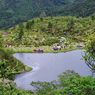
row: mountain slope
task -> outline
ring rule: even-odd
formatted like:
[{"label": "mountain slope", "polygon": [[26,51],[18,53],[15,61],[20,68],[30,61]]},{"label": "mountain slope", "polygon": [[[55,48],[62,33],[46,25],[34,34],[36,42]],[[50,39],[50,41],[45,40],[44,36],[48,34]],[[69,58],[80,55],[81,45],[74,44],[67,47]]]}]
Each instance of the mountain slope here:
[{"label": "mountain slope", "polygon": [[63,5],[62,1],[65,1],[63,0],[0,0],[0,27],[9,27],[13,25],[22,21],[24,21],[31,18],[39,16],[41,13],[41,12],[45,11],[47,15],[49,14],[50,16],[50,12],[49,12],[51,9],[51,14],[55,7],[58,6]]},{"label": "mountain slope", "polygon": [[[72,5],[73,6],[68,7],[67,10],[68,8],[67,15],[83,16],[82,17],[93,15],[95,14],[95,0],[75,0]],[[66,11],[65,9],[63,12]]]},{"label": "mountain slope", "polygon": [[0,28],[7,28],[19,23],[35,17],[52,16],[59,16],[57,15],[62,16],[60,15],[65,16],[69,15],[76,16],[84,16],[82,17],[87,16],[94,15],[95,11],[95,0],[0,0]]}]

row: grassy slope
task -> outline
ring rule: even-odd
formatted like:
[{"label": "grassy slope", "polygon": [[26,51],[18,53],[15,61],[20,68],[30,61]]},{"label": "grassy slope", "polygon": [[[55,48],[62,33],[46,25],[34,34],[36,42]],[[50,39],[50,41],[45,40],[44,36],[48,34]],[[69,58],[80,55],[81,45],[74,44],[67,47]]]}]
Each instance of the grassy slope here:
[{"label": "grassy slope", "polygon": [[[43,18],[41,19],[37,18],[24,23],[20,25],[14,26],[16,27],[11,28],[7,31],[10,33],[6,36],[5,35],[3,36],[4,40],[4,47],[11,45],[10,49],[14,50],[14,52],[34,52],[32,51],[38,47],[42,47],[41,48],[45,49],[46,52],[48,52],[52,51],[52,46],[56,43],[60,43],[61,36],[66,38],[67,49],[69,46],[69,50],[72,46],[72,49],[76,48],[76,44],[85,43],[88,37],[94,33],[95,27],[94,28],[95,22],[95,18],[90,17],[84,18],[68,17],[46,17],[48,18]],[[23,30],[23,35],[21,39],[20,40],[18,39],[20,32],[22,32]],[[29,28],[26,28],[26,27],[29,22],[30,24]],[[22,31],[21,29],[22,26]],[[64,51],[63,49],[62,51]]]}]

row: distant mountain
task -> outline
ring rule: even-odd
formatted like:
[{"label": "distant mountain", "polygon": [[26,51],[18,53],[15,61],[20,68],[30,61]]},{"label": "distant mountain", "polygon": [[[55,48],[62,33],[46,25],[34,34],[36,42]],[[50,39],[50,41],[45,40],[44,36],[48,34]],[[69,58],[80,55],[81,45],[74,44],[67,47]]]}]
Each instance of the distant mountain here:
[{"label": "distant mountain", "polygon": [[42,12],[43,14],[43,10],[47,16],[50,15],[52,15],[54,10],[60,6],[63,6],[64,4],[64,0],[0,0],[0,27],[9,27],[15,25],[17,23],[28,20],[29,19],[35,17],[39,17]]},{"label": "distant mountain", "polygon": [[0,0],[0,28],[5,28],[10,27],[14,25],[27,20],[35,17],[54,16],[68,15],[81,16],[86,16],[93,15],[95,12],[95,0]]},{"label": "distant mountain", "polygon": [[[85,17],[86,16],[90,16],[95,14],[95,0],[75,0],[71,6],[67,6],[64,8],[63,9],[62,13],[66,14],[64,15],[69,15],[80,16]],[[65,11],[65,9],[66,9],[66,10]]]}]

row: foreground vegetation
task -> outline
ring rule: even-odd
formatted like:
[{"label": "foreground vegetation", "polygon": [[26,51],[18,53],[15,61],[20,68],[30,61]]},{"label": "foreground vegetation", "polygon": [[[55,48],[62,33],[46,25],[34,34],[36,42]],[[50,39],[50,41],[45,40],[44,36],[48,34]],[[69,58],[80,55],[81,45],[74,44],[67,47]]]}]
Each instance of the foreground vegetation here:
[{"label": "foreground vegetation", "polygon": [[12,84],[6,83],[8,84],[0,83],[0,95],[33,95],[32,92],[28,91],[21,90],[16,88],[14,84],[10,83]]},{"label": "foreground vegetation", "polygon": [[54,82],[49,83],[45,82],[41,83],[42,82],[34,83],[34,82],[31,84],[37,87],[37,95],[94,95],[95,93],[95,78],[88,76],[90,77],[81,77],[76,73],[72,71],[68,71],[59,76],[59,80]]},{"label": "foreground vegetation", "polygon": [[4,48],[0,48],[0,95],[31,95],[31,93],[27,91],[17,89],[15,83],[13,81],[16,75],[23,72],[30,71],[31,69],[31,68],[24,65],[19,61],[18,60],[14,58],[12,54],[13,54],[12,51],[8,51],[7,49],[7,52]]},{"label": "foreground vegetation", "polygon": [[1,58],[0,65],[0,78],[6,79],[4,78],[6,78],[11,80],[15,78],[13,77],[17,74],[27,71],[31,70],[32,69],[24,65],[19,61],[15,59],[11,53],[11,51],[5,51],[5,50],[1,48],[0,51],[0,60]]},{"label": "foreground vegetation", "polygon": [[0,84],[0,94],[3,95],[95,95],[95,78],[94,78],[90,76],[86,77],[82,77],[80,76],[76,73],[72,71],[66,71],[68,72],[64,72],[63,74],[59,76],[59,80],[57,81],[49,82],[51,83],[45,82],[33,82],[30,84],[37,88],[35,92],[27,91],[16,89],[14,85],[12,84],[13,85],[6,84],[8,85]]}]

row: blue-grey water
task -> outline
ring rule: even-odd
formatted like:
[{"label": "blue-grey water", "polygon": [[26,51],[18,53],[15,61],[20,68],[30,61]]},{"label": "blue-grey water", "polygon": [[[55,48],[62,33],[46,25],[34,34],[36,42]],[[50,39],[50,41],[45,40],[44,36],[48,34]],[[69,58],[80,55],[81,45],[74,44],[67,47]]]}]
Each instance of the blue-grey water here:
[{"label": "blue-grey water", "polygon": [[17,75],[14,81],[15,81],[18,88],[23,88],[21,89],[30,90],[34,88],[29,84],[33,81],[35,82],[39,81],[43,82],[44,81],[51,82],[49,81],[57,80],[59,75],[66,71],[67,70],[73,70],[78,73],[82,76],[86,76],[91,75],[91,72],[87,65],[86,66],[85,62],[82,57],[84,53],[82,50],[74,50],[76,51],[72,51],[64,53],[41,53],[43,54],[35,53],[18,53],[14,54],[15,57],[21,61],[26,65],[33,68],[33,70],[32,71]]}]

